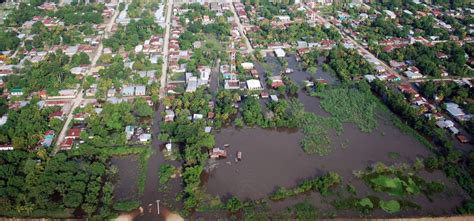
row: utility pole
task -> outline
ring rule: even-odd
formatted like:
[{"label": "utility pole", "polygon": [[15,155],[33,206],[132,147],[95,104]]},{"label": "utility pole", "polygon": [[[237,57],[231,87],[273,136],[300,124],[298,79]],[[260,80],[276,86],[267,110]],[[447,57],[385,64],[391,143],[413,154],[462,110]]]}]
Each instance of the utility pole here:
[{"label": "utility pole", "polygon": [[159,206],[160,200],[156,200],[157,204],[157,214],[160,215],[160,207]]}]

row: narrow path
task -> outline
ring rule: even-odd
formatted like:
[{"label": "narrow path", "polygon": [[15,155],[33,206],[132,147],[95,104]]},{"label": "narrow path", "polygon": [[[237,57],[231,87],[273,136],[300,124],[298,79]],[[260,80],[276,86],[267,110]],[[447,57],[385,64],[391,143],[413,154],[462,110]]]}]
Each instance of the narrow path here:
[{"label": "narrow path", "polygon": [[163,61],[162,68],[162,72],[160,82],[161,87],[160,88],[160,96],[159,94],[160,100],[164,98],[166,94],[165,87],[166,89],[167,79],[168,64],[169,44],[170,29],[171,23],[171,18],[173,11],[172,12],[173,4],[173,0],[169,0],[167,1],[166,10],[167,8],[166,12],[165,27],[166,25],[165,32],[163,48],[163,55],[162,57]]},{"label": "narrow path", "polygon": [[229,3],[233,6],[230,7],[234,16],[234,20],[237,24],[239,31],[246,44],[248,54],[252,54],[254,51],[254,50],[251,44],[244,31],[244,28],[242,24],[241,23],[236,11],[235,6],[233,3]]}]

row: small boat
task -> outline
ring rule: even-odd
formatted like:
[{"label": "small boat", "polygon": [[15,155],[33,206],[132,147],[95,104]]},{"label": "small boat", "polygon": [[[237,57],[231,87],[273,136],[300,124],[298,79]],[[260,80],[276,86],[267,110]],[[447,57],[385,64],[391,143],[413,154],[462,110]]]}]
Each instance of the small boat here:
[{"label": "small boat", "polygon": [[229,146],[230,148],[230,144],[224,144],[224,147],[228,148]]},{"label": "small boat", "polygon": [[243,152],[239,151],[237,153],[237,160],[240,161],[242,160],[242,153]]}]

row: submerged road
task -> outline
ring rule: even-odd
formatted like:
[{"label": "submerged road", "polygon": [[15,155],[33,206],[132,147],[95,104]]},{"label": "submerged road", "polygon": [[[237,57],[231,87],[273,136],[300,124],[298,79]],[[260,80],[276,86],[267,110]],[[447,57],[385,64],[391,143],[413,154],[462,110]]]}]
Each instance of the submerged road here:
[{"label": "submerged road", "polygon": [[[159,183],[158,174],[160,166],[166,163],[179,167],[181,162],[173,161],[167,161],[160,149],[165,143],[159,140],[158,137],[160,133],[161,114],[164,110],[164,105],[159,104],[153,119],[152,134],[153,134],[151,147],[153,152],[148,161],[147,173],[146,176],[144,193],[141,197],[141,206],[143,209],[143,214],[142,214],[133,220],[166,220],[171,217],[175,218],[177,220],[181,220],[180,216],[173,213],[162,203],[167,202],[174,202],[174,196],[161,191]],[[168,61],[168,47],[170,32],[171,20],[173,4],[173,0],[168,0],[166,6],[166,29],[164,38],[163,57],[163,63],[161,79],[160,100],[166,96],[165,86],[166,88]],[[173,185],[173,188],[182,188],[178,185]],[[169,182],[167,186],[172,186]],[[181,192],[181,190],[176,190],[176,192]]]}]

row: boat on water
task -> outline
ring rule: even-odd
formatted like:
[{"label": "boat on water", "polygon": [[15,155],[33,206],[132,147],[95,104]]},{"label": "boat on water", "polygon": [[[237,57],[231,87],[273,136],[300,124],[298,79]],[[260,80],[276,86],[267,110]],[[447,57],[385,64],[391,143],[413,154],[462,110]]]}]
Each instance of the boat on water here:
[{"label": "boat on water", "polygon": [[229,146],[230,148],[230,144],[224,144],[224,147],[228,148]]},{"label": "boat on water", "polygon": [[243,160],[242,159],[242,153],[243,152],[239,151],[237,153],[237,158],[235,158],[239,161]]}]

